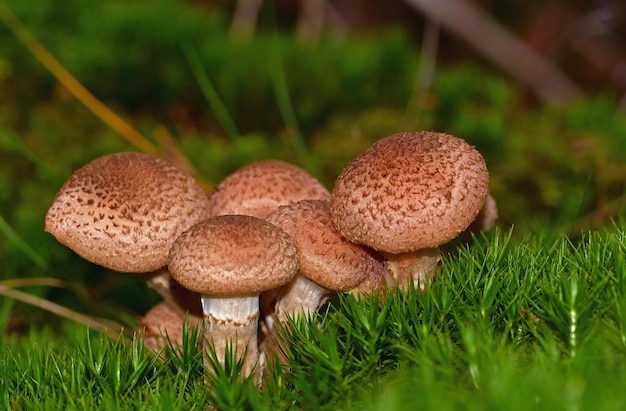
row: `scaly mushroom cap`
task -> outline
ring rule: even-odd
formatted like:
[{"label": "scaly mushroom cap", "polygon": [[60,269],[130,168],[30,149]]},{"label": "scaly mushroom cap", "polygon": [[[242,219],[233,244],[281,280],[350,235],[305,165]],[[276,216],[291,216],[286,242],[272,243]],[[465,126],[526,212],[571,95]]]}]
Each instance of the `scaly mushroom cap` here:
[{"label": "scaly mushroom cap", "polygon": [[241,214],[264,218],[279,206],[306,199],[330,199],[330,192],[317,180],[304,170],[292,164],[276,160],[265,160],[255,162],[241,168],[224,179],[218,186],[210,199],[210,216]]},{"label": "scaly mushroom cap", "polygon": [[335,291],[348,291],[363,281],[366,277],[376,272],[382,276],[383,268],[382,262],[377,260],[361,246],[347,241],[340,236],[333,224],[330,217],[330,202],[326,200],[304,200],[279,207],[265,219],[284,230],[295,242],[300,256],[300,274],[323,287]]},{"label": "scaly mushroom cap", "polygon": [[154,271],[166,265],[169,250],[176,237],[192,225],[208,216],[208,196],[191,176],[167,161],[141,153],[126,152],[107,155],[94,160],[76,171],[61,188],[46,215],[45,230],[55,236],[57,240],[89,261],[117,271],[135,273]]},{"label": "scaly mushroom cap", "polygon": [[182,285],[190,290],[214,297],[240,296],[258,294],[263,291],[279,287],[291,280],[298,270],[299,257],[294,242],[284,231],[265,221],[252,216],[238,215],[227,215],[209,218],[195,225],[185,232],[176,240],[171,248],[168,267],[172,277]]},{"label": "scaly mushroom cap", "polygon": [[392,135],[380,140],[354,159],[342,172],[336,181],[331,200],[331,214],[333,222],[341,235],[353,242],[367,245],[380,251],[392,253],[399,253],[437,247],[451,240],[468,227],[476,217],[484,202],[488,191],[489,176],[484,159],[478,151],[463,140],[447,134],[431,132],[406,132]]}]

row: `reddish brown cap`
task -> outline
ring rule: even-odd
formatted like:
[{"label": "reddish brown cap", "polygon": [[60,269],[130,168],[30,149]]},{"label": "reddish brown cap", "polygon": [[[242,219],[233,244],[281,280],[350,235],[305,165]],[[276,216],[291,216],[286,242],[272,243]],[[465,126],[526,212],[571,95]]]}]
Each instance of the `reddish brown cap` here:
[{"label": "reddish brown cap", "polygon": [[295,244],[285,232],[272,224],[252,216],[238,215],[224,215],[210,218],[195,225],[181,235],[174,243],[171,249],[168,268],[173,278],[186,288],[212,297],[257,294],[263,291],[279,287],[290,281],[297,272],[299,258]]},{"label": "reddish brown cap", "polygon": [[488,191],[489,176],[484,159],[476,149],[461,139],[450,135],[432,132],[397,133],[380,140],[354,159],[343,171],[336,181],[331,200],[331,214],[333,222],[341,234],[349,240],[389,253],[398,253],[436,247],[449,241],[465,230],[476,217],[484,202]]},{"label": "reddish brown cap", "polygon": [[334,227],[330,217],[330,201],[322,200],[304,200],[280,207],[267,217],[267,221],[278,226],[294,239],[300,255],[300,274],[321,286],[330,290],[339,291],[345,291],[350,290],[366,278],[376,272],[382,276],[383,268],[382,262],[377,260],[361,246],[347,241],[342,238]]},{"label": "reddish brown cap", "polygon": [[146,154],[127,152],[108,155],[96,159],[76,171],[60,190],[46,215],[45,230],[55,236],[57,240],[91,262],[122,272],[147,272],[156,270],[166,265],[169,250],[176,237],[192,225],[208,216],[208,197],[192,177],[169,162]]},{"label": "reddish brown cap", "polygon": [[218,186],[210,199],[210,216],[241,214],[264,218],[276,208],[289,203],[306,199],[330,199],[330,192],[317,180],[304,170],[292,164],[276,160],[265,160],[255,162],[241,168],[224,179]]},{"label": "reddish brown cap", "polygon": [[150,350],[156,352],[168,346],[168,340],[175,349],[183,346],[183,332],[185,319],[188,323],[188,330],[190,331],[201,325],[201,317],[193,316],[184,316],[176,309],[168,304],[163,302],[158,304],[149,310],[143,318],[140,325],[140,331],[143,332],[144,346]]}]

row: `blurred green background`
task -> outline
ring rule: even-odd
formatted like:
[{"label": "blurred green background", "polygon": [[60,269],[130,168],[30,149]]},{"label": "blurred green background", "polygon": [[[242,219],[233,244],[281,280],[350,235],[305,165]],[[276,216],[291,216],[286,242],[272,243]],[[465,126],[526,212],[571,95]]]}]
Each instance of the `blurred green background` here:
[{"label": "blurred green background", "polygon": [[[626,87],[626,18],[619,2],[557,1],[465,2],[538,52],[585,95],[558,105],[543,102],[534,86],[520,83],[511,72],[496,65],[454,29],[455,21],[439,24],[407,2],[343,1],[320,2],[326,6],[320,27],[318,14],[293,1],[264,2],[255,18],[233,27],[237,7],[246,2],[161,0],[34,1],[6,0],[0,6],[6,5],[53,56],[89,90],[159,147],[166,158],[178,150],[209,186],[239,167],[256,159],[279,158],[302,166],[330,188],[343,166],[377,139],[398,131],[427,129],[451,133],[470,141],[485,157],[491,173],[491,190],[498,203],[501,228],[514,227],[513,238],[521,239],[528,233],[566,234],[574,238],[583,232],[612,224],[622,216],[626,170],[626,119],[622,95]],[[113,273],[84,261],[43,232],[44,215],[58,189],[74,170],[97,156],[136,148],[81,104],[47,71],[10,29],[3,10],[0,33],[0,279],[51,277],[68,280],[86,293],[46,287],[29,287],[29,292],[89,314],[116,318],[141,314],[159,299],[136,276]],[[0,326],[10,333],[55,317],[51,314],[0,298]]]}]

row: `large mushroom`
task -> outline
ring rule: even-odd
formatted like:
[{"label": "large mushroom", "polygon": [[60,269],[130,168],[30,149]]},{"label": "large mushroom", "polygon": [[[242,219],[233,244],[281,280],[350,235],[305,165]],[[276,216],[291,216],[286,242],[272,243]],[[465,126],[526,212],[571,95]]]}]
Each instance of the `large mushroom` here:
[{"label": "large mushroom", "polygon": [[[210,371],[215,359],[223,364],[230,351],[237,360],[242,360],[242,375],[246,377],[251,375],[258,384],[261,378],[257,335],[259,311],[259,294],[263,291],[279,287],[291,280],[298,270],[299,259],[296,246],[289,236],[276,226],[256,217],[240,215],[225,215],[207,219],[193,226],[176,240],[171,249],[168,267],[173,277],[182,285],[201,294],[204,317],[205,364]],[[213,348],[215,357],[209,352]]]},{"label": "large mushroom", "polygon": [[146,154],[131,152],[121,152],[97,158],[77,170],[60,189],[46,215],[45,230],[53,235],[60,242],[91,262],[119,272],[143,273],[167,301],[176,306],[169,289],[169,275],[165,269],[170,247],[178,236],[192,225],[208,217],[208,196],[191,176],[168,161]]},{"label": "large mushroom", "polygon": [[450,241],[466,229],[475,220],[487,197],[489,176],[484,159],[476,149],[460,138],[441,133],[423,131],[400,133],[381,139],[347,165],[336,181],[331,200],[331,216],[337,230],[350,241],[371,247],[381,252],[386,258],[389,271],[400,287],[406,288],[411,281],[423,287],[425,279],[433,273],[440,258],[438,247]]}]

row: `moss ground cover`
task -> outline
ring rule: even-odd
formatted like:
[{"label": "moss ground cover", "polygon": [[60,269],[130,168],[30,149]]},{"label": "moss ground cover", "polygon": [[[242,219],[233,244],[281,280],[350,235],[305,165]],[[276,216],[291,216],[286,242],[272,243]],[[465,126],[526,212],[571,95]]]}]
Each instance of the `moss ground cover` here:
[{"label": "moss ground cover", "polygon": [[502,409],[617,409],[624,406],[624,356],[626,352],[626,307],[625,234],[622,230],[586,235],[577,245],[566,239],[528,238],[520,244],[511,244],[509,234],[497,233],[479,240],[472,248],[457,248],[447,255],[434,283],[423,292],[393,293],[386,298],[357,301],[343,294],[324,309],[314,323],[300,322],[288,336],[291,345],[289,370],[271,369],[261,393],[249,383],[234,383],[237,364],[229,364],[214,376],[214,393],[203,387],[201,354],[195,348],[198,335],[190,335],[181,352],[167,352],[164,364],[143,349],[139,341],[112,340],[74,325],[67,325],[61,338],[44,328],[34,328],[25,336],[2,336],[0,400],[4,409],[152,409],[204,409],[209,402],[221,409],[409,409]]}]

